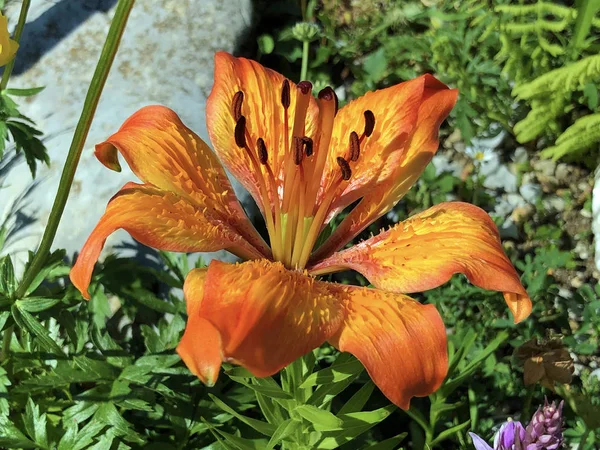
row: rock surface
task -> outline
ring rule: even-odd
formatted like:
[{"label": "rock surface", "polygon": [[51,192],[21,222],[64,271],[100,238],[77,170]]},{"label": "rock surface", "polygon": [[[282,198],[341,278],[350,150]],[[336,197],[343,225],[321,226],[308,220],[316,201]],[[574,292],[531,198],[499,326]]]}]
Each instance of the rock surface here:
[{"label": "rock surface", "polygon": [[[115,132],[127,117],[146,104],[164,104],[175,110],[186,124],[204,139],[208,139],[205,124],[205,103],[213,82],[213,54],[219,50],[233,51],[250,25],[252,9],[251,0],[234,0],[226,2],[218,0],[138,0],[133,9],[118,53],[99,104],[74,181],[72,190],[53,248],[66,248],[69,256],[78,251],[104,211],[107,201],[127,181],[138,181],[124,163],[122,173],[110,172],[93,157],[93,146]],[[45,90],[21,103],[22,112],[33,119],[44,133],[51,160],[50,167],[39,167],[37,179],[33,183],[27,166],[23,160],[17,160],[8,173],[0,174],[0,222],[17,200],[19,223],[2,252],[15,254],[18,265],[22,265],[29,250],[36,248],[49,215],[64,162],[92,75],[112,18],[116,0],[64,0],[56,2],[33,0],[10,87],[46,86]],[[105,252],[118,248],[140,249],[123,243],[131,243],[131,237],[121,230],[109,238]],[[11,26],[15,25],[20,5],[14,3],[7,13]]]}]

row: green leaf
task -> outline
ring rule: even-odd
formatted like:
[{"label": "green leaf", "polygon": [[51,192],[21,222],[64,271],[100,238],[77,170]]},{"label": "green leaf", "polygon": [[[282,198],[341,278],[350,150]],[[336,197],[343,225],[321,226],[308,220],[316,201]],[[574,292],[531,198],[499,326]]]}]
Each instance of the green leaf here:
[{"label": "green leaf", "polygon": [[587,100],[588,107],[592,110],[594,110],[598,107],[599,99],[598,88],[596,84],[592,82],[589,82],[584,85],[583,92],[584,96]]},{"label": "green leaf", "polygon": [[452,436],[469,427],[470,423],[470,419],[463,423],[450,428],[443,431],[431,442],[431,447],[433,447]]},{"label": "green leaf", "polygon": [[14,270],[11,258],[8,255],[0,258],[0,293],[4,294],[8,297],[12,297],[17,287],[17,282],[15,278]]},{"label": "green leaf", "polygon": [[28,399],[25,412],[22,416],[26,432],[32,440],[42,448],[48,448],[48,442],[46,424],[47,426],[46,413],[40,415],[38,405],[36,405],[30,397]]},{"label": "green leaf", "polygon": [[38,312],[43,311],[52,307],[61,301],[61,298],[32,297],[29,297],[24,299],[16,301],[20,308],[26,311],[31,312]]},{"label": "green leaf", "polygon": [[397,449],[399,444],[405,439],[408,434],[406,432],[385,440],[378,443],[365,448],[365,450],[393,450]]},{"label": "green leaf", "polygon": [[274,434],[276,430],[276,426],[269,423],[258,420],[241,415],[236,410],[232,408],[222,401],[217,397],[211,394],[208,395],[213,401],[216,405],[224,411],[232,415],[241,421],[246,424],[260,433],[270,437]]},{"label": "green leaf", "polygon": [[339,411],[337,415],[341,415],[361,411],[364,406],[370,397],[373,391],[375,386],[373,382],[369,380],[369,381],[362,386],[344,405]]},{"label": "green leaf", "polygon": [[36,444],[28,439],[23,432],[16,427],[13,423],[11,423],[7,417],[0,416],[0,428],[1,432],[0,437],[0,445],[9,448],[22,448],[22,449],[39,448]]},{"label": "green leaf", "polygon": [[312,423],[315,430],[320,431],[328,431],[341,430],[343,423],[343,421],[330,412],[323,410],[311,405],[300,405],[293,410],[303,418]]},{"label": "green leaf", "polygon": [[460,372],[456,378],[451,380],[447,379],[440,389],[436,394],[446,398],[472,374],[487,357],[491,354],[501,345],[505,342],[509,335],[507,331],[501,331],[493,341],[474,357],[468,365],[460,370]]},{"label": "green leaf", "polygon": [[288,419],[280,423],[280,424],[272,435],[267,445],[267,449],[270,450],[274,448],[277,444],[292,435],[302,426],[302,422],[295,419]]},{"label": "green leaf", "polygon": [[43,326],[28,312],[20,308],[18,304],[14,304],[11,309],[12,316],[19,327],[24,328],[33,335],[37,337],[37,343],[45,350],[56,355],[65,356],[65,355],[61,347],[51,338],[48,330]]},{"label": "green leaf", "polygon": [[45,89],[45,85],[41,87],[29,88],[9,88],[4,91],[7,94],[17,96],[32,96],[37,94]]},{"label": "green leaf", "polygon": [[317,385],[321,385],[339,382],[351,377],[355,377],[361,373],[364,369],[363,364],[352,356],[350,359],[342,363],[332,365],[332,366],[313,373],[309,376],[306,379],[300,386],[301,388],[305,388]]},{"label": "green leaf", "polygon": [[351,413],[338,416],[343,422],[342,431],[338,431],[329,433],[324,433],[324,438],[314,447],[321,449],[334,449],[354,439],[361,434],[365,432],[385,419],[396,409],[395,405],[391,405],[372,411]]}]

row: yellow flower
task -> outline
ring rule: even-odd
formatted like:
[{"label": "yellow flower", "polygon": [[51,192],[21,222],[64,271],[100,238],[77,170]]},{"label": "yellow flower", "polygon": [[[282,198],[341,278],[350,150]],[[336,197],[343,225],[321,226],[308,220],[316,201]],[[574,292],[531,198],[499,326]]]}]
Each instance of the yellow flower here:
[{"label": "yellow flower", "polygon": [[0,66],[3,66],[9,63],[14,57],[20,45],[14,40],[10,38],[10,34],[8,30],[8,25],[7,18],[0,13]]}]

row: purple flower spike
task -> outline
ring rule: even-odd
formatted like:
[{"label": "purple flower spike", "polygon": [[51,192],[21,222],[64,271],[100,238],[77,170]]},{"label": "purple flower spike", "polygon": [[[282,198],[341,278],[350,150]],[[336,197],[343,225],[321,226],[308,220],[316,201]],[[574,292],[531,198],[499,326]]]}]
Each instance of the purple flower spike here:
[{"label": "purple flower spike", "polygon": [[476,450],[556,450],[561,448],[563,442],[562,427],[562,412],[564,401],[561,401],[558,407],[555,403],[549,404],[546,398],[544,406],[539,408],[533,416],[526,428],[519,422],[510,421],[503,424],[494,439],[494,448],[490,447],[484,440],[474,433],[469,433],[472,438]]},{"label": "purple flower spike", "polygon": [[563,441],[562,428],[562,412],[564,401],[561,401],[557,407],[554,401],[549,405],[546,398],[544,406],[539,408],[533,416],[531,421],[527,427],[525,439],[523,441],[523,450],[555,450],[561,447]]}]

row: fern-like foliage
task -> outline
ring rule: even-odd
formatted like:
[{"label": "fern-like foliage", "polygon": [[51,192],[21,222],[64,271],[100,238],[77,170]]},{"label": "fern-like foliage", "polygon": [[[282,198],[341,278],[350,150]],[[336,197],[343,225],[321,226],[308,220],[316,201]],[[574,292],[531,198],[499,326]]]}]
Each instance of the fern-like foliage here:
[{"label": "fern-like foliage", "polygon": [[[559,134],[560,130],[556,121],[558,117],[565,113],[568,108],[572,109],[571,102],[571,96],[576,91],[582,91],[587,83],[593,83],[600,79],[600,55],[594,55],[546,73],[529,82],[515,86],[513,93],[517,99],[527,101],[530,105],[531,109],[527,116],[516,124],[513,129],[519,142],[524,143],[534,139],[545,132],[549,131]],[[574,147],[573,151],[579,150]]]},{"label": "fern-like foliage", "polygon": [[596,55],[587,57],[558,69],[553,70],[542,75],[529,82],[518,85],[513,89],[513,93],[519,100],[528,100],[534,98],[562,92],[569,92],[577,90],[582,90],[586,83],[600,80],[600,55]]},{"label": "fern-like foliage", "polygon": [[546,148],[541,154],[542,157],[547,158],[558,159],[568,154],[580,152],[587,150],[600,142],[600,113],[585,116],[579,119],[562,133],[556,141],[554,146]]}]

